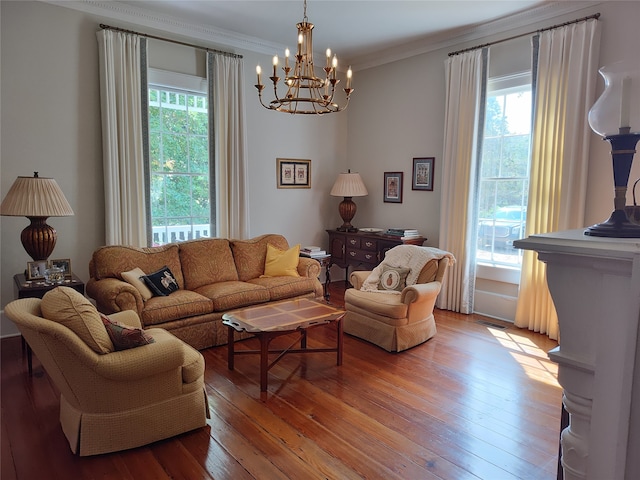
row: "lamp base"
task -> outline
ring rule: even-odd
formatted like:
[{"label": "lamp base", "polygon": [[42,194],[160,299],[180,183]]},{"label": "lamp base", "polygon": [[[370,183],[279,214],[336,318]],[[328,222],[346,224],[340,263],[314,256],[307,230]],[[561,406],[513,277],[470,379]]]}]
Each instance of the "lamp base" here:
[{"label": "lamp base", "polygon": [[46,261],[53,251],[56,244],[57,234],[55,229],[46,223],[47,217],[27,217],[31,223],[21,233],[21,241],[24,248],[30,257],[35,261]]},{"label": "lamp base", "polygon": [[605,222],[588,227],[584,232],[585,235],[591,236],[615,238],[640,238],[640,225],[637,225],[630,222],[625,211],[623,210],[614,210],[609,219]]},{"label": "lamp base", "polygon": [[347,225],[343,224],[343,225],[337,228],[336,230],[340,232],[348,232],[353,233],[358,232],[358,228],[354,227],[351,225]]}]

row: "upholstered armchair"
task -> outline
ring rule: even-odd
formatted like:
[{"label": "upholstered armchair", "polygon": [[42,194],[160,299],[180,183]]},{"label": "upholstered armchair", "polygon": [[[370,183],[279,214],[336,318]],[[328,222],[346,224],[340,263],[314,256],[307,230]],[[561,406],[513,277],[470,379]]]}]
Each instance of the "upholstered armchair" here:
[{"label": "upholstered armchair", "polygon": [[433,311],[447,267],[456,260],[451,254],[437,249],[408,245],[401,245],[389,250],[383,262],[372,271],[355,271],[351,273],[350,280],[353,287],[345,291],[345,316],[343,320],[344,332],[368,341],[390,352],[399,352],[424,342],[436,334],[436,326]]},{"label": "upholstered armchair", "polygon": [[[141,331],[138,315],[130,310],[102,317],[90,302],[75,290],[65,287],[58,287],[46,294],[42,300],[33,298],[16,300],[5,306],[5,313],[14,322],[60,392],[60,420],[63,431],[73,452],[81,456],[92,455],[128,449],[144,445],[204,426],[209,415],[208,403],[204,386],[204,359],[200,353],[163,329],[155,328]],[[106,324],[116,328],[114,336],[107,328]],[[131,341],[143,344],[131,348]]]}]

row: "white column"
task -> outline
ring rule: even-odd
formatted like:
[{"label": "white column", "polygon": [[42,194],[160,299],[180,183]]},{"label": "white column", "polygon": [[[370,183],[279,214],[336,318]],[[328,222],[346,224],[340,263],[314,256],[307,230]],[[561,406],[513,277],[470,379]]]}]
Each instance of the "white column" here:
[{"label": "white column", "polygon": [[547,263],[547,281],[558,315],[560,330],[559,347],[549,352],[550,358],[559,364],[558,379],[564,390],[563,402],[570,418],[568,427],[561,434],[563,475],[566,480],[606,479],[613,480],[629,478],[626,471],[637,471],[640,460],[640,452],[627,451],[633,402],[637,413],[640,399],[632,396],[634,377],[638,378],[640,372],[634,372],[638,347],[638,327],[640,312],[640,241],[636,239],[613,239],[584,236],[582,229],[534,236],[516,242],[516,247],[537,251],[539,260]]}]

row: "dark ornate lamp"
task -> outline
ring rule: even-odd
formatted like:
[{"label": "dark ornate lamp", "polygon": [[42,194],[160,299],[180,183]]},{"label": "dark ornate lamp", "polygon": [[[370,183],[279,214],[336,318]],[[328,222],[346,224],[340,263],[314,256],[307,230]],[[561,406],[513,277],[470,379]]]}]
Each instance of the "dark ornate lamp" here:
[{"label": "dark ornate lamp", "polygon": [[599,70],[605,81],[605,90],[589,112],[589,123],[592,129],[610,143],[614,177],[614,210],[609,219],[602,223],[591,226],[584,231],[585,235],[604,237],[640,238],[640,226],[630,222],[625,209],[628,181],[637,143],[640,138],[640,63],[620,62],[604,67]]},{"label": "dark ornate lamp", "polygon": [[341,173],[332,188],[330,195],[335,196],[344,197],[343,201],[339,203],[339,212],[343,222],[342,226],[338,227],[338,231],[356,232],[358,229],[351,225],[351,221],[355,215],[357,209],[356,204],[352,201],[352,197],[357,196],[367,196],[368,192],[363,182],[359,173],[351,173],[350,170],[346,173]]},{"label": "dark ornate lamp", "polygon": [[32,222],[21,232],[21,239],[23,246],[31,258],[35,261],[47,260],[53,251],[56,243],[57,234],[55,229],[46,223],[46,218],[54,216],[71,216],[75,214],[55,180],[51,178],[42,178],[38,176],[38,172],[34,172],[34,177],[18,177],[11,187],[0,206],[0,215],[7,216],[25,216]]}]

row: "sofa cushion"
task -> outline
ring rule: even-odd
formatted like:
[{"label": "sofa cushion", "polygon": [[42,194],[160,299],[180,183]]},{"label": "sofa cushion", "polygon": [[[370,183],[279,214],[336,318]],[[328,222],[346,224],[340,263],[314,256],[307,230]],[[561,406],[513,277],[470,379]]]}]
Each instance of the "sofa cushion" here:
[{"label": "sofa cushion", "polygon": [[266,234],[252,239],[244,240],[231,240],[231,246],[239,280],[244,281],[259,277],[264,274],[264,270],[267,250],[267,245],[270,244],[281,250],[287,250],[289,246],[286,239],[282,235],[272,234]]},{"label": "sofa cushion", "polygon": [[264,276],[270,277],[285,276],[299,277],[297,269],[299,261],[300,246],[299,244],[289,249],[282,250],[268,243],[267,248],[264,271]]},{"label": "sofa cushion", "polygon": [[106,331],[98,311],[90,301],[77,291],[69,287],[60,286],[49,291],[42,297],[41,310],[44,318],[60,323],[71,330],[88,346],[95,352],[101,354],[109,353],[114,351],[114,347]]},{"label": "sofa cushion", "polygon": [[141,318],[144,326],[161,324],[167,322],[199,315],[209,314],[213,312],[213,304],[211,300],[195,292],[187,290],[179,290],[168,296],[156,296],[152,298],[145,303],[145,307],[141,314]]},{"label": "sofa cushion", "polygon": [[121,324],[113,320],[102,314],[100,314],[101,319],[116,351],[119,351],[134,348],[156,342],[155,341],[152,336],[146,333],[142,329]]},{"label": "sofa cushion", "polygon": [[230,281],[239,280],[232,252],[228,240],[216,238],[214,239],[201,239],[184,242],[179,245],[179,253],[185,281],[185,289],[194,290],[201,286],[224,281]]},{"label": "sofa cushion", "polygon": [[221,282],[201,287],[195,292],[212,299],[214,310],[218,312],[269,301],[270,297],[269,291],[266,287],[246,282],[234,281]]},{"label": "sofa cushion", "polygon": [[269,292],[269,300],[272,301],[285,299],[307,294],[312,294],[315,298],[315,279],[306,277],[279,276],[281,277],[265,277],[249,280],[250,283],[267,288]]},{"label": "sofa cushion", "polygon": [[178,247],[175,243],[158,247],[140,248],[125,246],[105,246],[95,251],[92,258],[94,273],[93,277],[97,280],[105,278],[122,278],[120,273],[132,270],[137,267],[146,272],[154,272],[166,265],[171,269],[180,289],[184,288],[184,280],[181,267]]},{"label": "sofa cushion", "polygon": [[169,267],[164,266],[157,271],[142,277],[145,283],[153,293],[154,295],[161,296],[167,296],[179,289],[174,276]]},{"label": "sofa cushion", "polygon": [[400,295],[390,295],[373,291],[364,291],[353,288],[350,288],[345,291],[345,304],[356,308],[345,307],[347,310],[354,311],[360,310],[369,314],[378,316],[382,318],[386,317],[392,322],[400,321],[402,325],[407,322],[408,306],[400,301]]},{"label": "sofa cushion", "polygon": [[378,285],[378,290],[395,291],[400,292],[406,287],[406,278],[410,271],[410,268],[392,267],[393,266],[384,265],[380,274],[380,279]]},{"label": "sofa cushion", "polygon": [[141,277],[145,275],[144,271],[138,267],[137,267],[132,270],[125,272],[121,272],[121,277],[128,283],[134,286],[140,293],[144,301],[145,301],[152,297],[153,293],[147,286],[141,278]]}]

